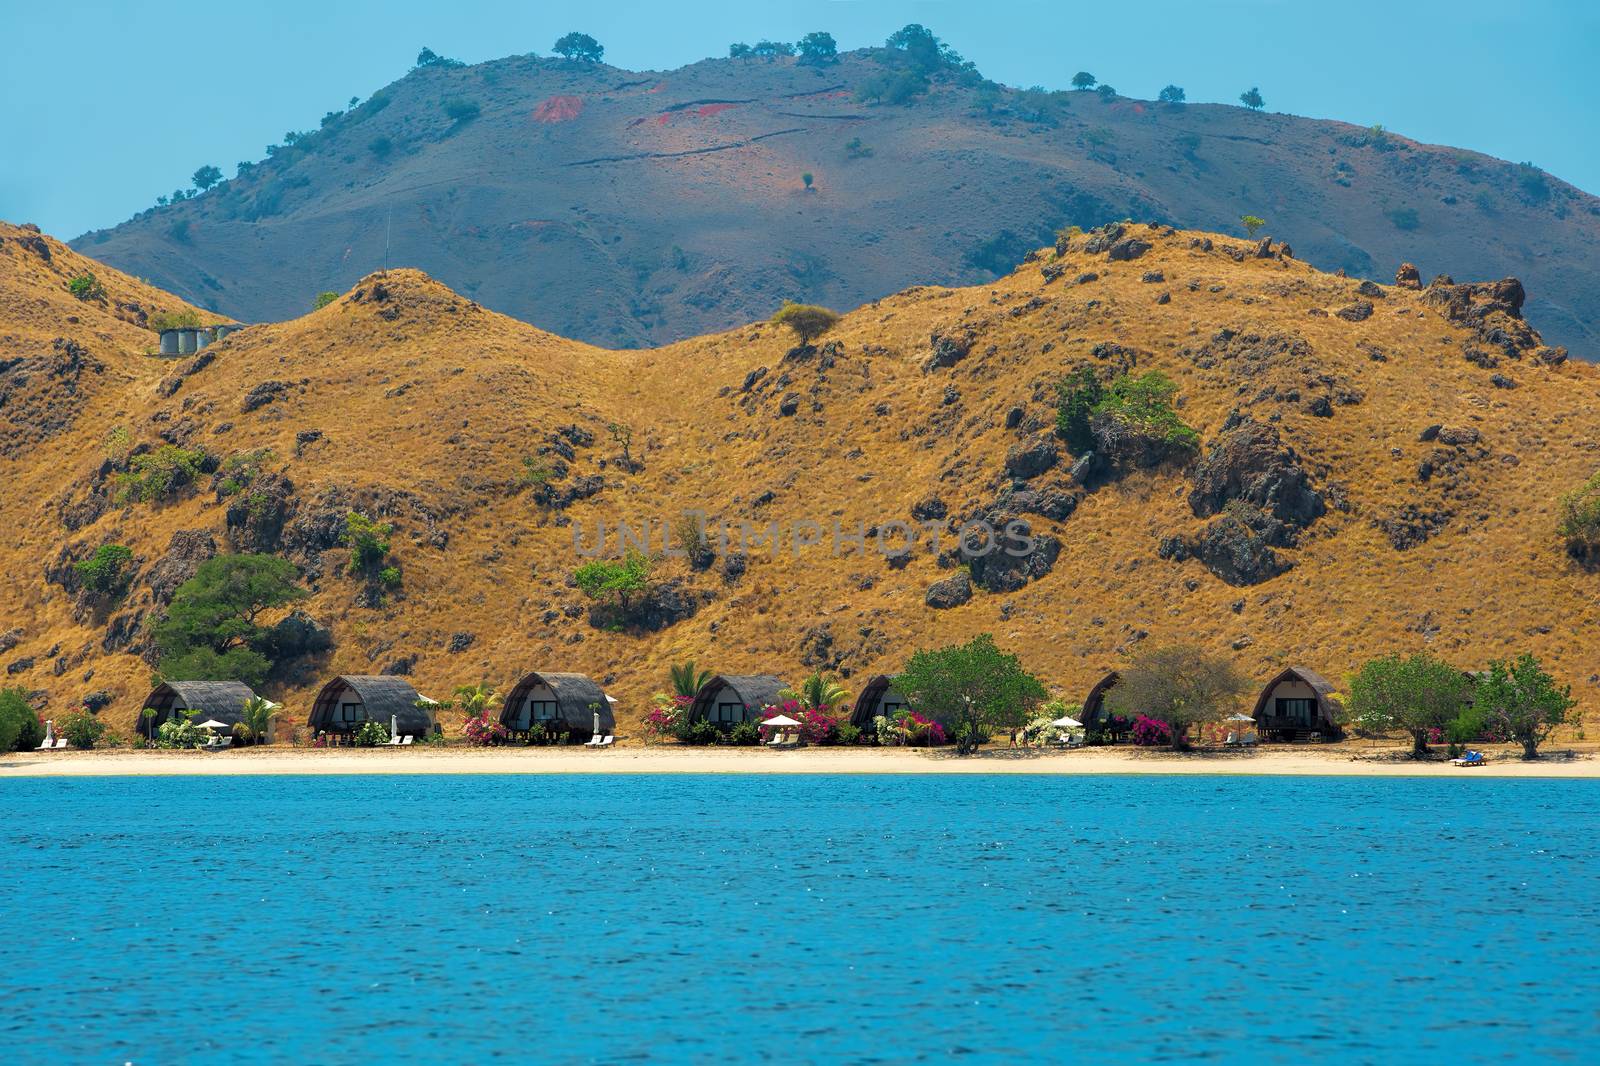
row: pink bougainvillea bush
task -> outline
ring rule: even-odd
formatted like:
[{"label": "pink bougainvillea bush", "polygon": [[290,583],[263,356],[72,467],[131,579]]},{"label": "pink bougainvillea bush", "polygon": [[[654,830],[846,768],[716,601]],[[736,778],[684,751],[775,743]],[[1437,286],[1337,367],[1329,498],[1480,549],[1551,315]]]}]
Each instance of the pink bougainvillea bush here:
[{"label": "pink bougainvillea bush", "polygon": [[1141,714],[1134,721],[1131,732],[1132,743],[1137,746],[1166,746],[1172,743],[1172,727],[1166,722]]},{"label": "pink bougainvillea bush", "polygon": [[643,729],[646,740],[650,742],[676,736],[688,720],[690,710],[694,701],[694,696],[657,694],[653,698],[652,707],[644,718]]},{"label": "pink bougainvillea bush", "polygon": [[507,735],[506,727],[486,710],[480,714],[467,718],[462,727],[463,737],[471,744],[482,746],[503,741]]}]

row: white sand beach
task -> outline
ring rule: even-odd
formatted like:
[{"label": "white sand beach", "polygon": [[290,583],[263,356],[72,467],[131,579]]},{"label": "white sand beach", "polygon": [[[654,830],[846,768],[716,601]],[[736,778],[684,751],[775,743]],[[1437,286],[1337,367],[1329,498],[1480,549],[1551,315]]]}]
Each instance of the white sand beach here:
[{"label": "white sand beach", "polygon": [[1462,769],[1441,761],[1418,762],[1404,757],[1402,749],[1332,745],[1325,748],[1270,748],[1256,752],[1176,753],[1119,747],[1055,751],[992,749],[964,758],[949,752],[902,748],[821,748],[781,751],[752,748],[623,747],[606,750],[554,747],[425,747],[402,750],[268,747],[214,753],[115,749],[111,750],[13,753],[0,757],[0,778],[184,775],[379,774],[754,773],[797,774],[1184,774],[1566,778],[1600,778],[1600,759],[1593,753],[1556,752],[1528,763],[1509,750],[1491,752],[1487,766]]}]

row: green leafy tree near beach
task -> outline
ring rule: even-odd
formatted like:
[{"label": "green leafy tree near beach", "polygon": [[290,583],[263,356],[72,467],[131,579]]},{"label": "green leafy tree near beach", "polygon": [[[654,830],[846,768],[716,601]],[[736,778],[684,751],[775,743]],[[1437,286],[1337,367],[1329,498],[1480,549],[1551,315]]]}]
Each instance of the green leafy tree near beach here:
[{"label": "green leafy tree near beach", "polygon": [[920,711],[927,713],[956,735],[963,755],[975,747],[980,736],[987,730],[1014,727],[1026,722],[1033,707],[1045,698],[1046,692],[1040,680],[1023,668],[1018,657],[999,650],[990,634],[981,634],[967,644],[931,650],[919,650],[910,658],[902,674],[895,678],[892,686]]},{"label": "green leafy tree near beach", "polygon": [[177,588],[166,617],[155,626],[154,635],[162,677],[166,680],[235,680],[253,686],[263,683],[273,665],[263,650],[270,630],[257,621],[263,613],[289,604],[307,595],[296,583],[296,569],[289,561],[270,555],[220,555],[200,565],[194,577]]},{"label": "green leafy tree near beach", "polygon": [[1514,661],[1495,661],[1490,663],[1488,669],[1478,675],[1471,694],[1474,707],[1489,727],[1521,744],[1524,759],[1537,758],[1539,744],[1546,739],[1553,728],[1566,720],[1568,713],[1575,705],[1569,686],[1560,686],[1533,655],[1525,653]]},{"label": "green leafy tree near beach", "polygon": [[16,750],[30,750],[36,748],[44,739],[44,729],[30,703],[28,690],[18,685],[0,690],[0,753]]},{"label": "green leafy tree near beach", "polygon": [[1258,231],[1266,224],[1265,220],[1257,216],[1249,214],[1245,214],[1240,217],[1240,222],[1250,238],[1254,239]]},{"label": "green leafy tree near beach", "polygon": [[1216,720],[1235,709],[1250,685],[1230,661],[1194,645],[1180,644],[1141,651],[1120,673],[1120,681],[1106,693],[1105,701],[1114,712],[1131,718],[1141,713],[1171,725],[1170,744],[1175,749],[1185,746],[1188,728],[1203,722]]},{"label": "green leafy tree near beach", "polygon": [[1347,708],[1352,717],[1363,729],[1379,733],[1397,729],[1407,732],[1413,739],[1412,755],[1419,758],[1427,756],[1430,732],[1449,728],[1471,696],[1471,684],[1459,669],[1426,653],[1418,653],[1407,658],[1392,654],[1368,661],[1349,681]]}]

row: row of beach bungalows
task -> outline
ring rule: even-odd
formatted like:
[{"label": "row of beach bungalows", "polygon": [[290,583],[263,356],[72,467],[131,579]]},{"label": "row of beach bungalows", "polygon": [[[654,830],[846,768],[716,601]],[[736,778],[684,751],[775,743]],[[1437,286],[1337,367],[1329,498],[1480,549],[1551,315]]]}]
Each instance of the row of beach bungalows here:
[{"label": "row of beach bungalows", "polygon": [[[340,675],[328,681],[315,697],[307,724],[314,733],[349,735],[367,721],[395,724],[400,736],[422,736],[435,730],[434,701],[425,697],[404,677],[387,675]],[[502,703],[500,721],[511,735],[523,734],[537,727],[559,730],[579,739],[615,732],[614,700],[591,677],[574,673],[530,672],[521,678]],[[1342,711],[1329,681],[1310,669],[1292,665],[1268,681],[1258,695],[1251,715],[1263,739],[1332,739],[1341,735]],[[237,682],[184,681],[160,683],[147,697],[138,727],[141,733],[152,738],[162,724],[182,712],[231,726],[240,721],[244,704],[255,695],[249,687]],[[764,707],[778,704],[786,683],[775,675],[718,675],[708,680],[697,693],[690,714],[726,729],[745,721],[759,721]],[[878,716],[889,718],[910,705],[893,687],[893,677],[880,674],[867,681],[851,706],[850,722],[864,729]],[[1113,718],[1105,699],[1121,679],[1115,670],[1102,677],[1084,698],[1081,721],[1092,732],[1109,728]]]}]

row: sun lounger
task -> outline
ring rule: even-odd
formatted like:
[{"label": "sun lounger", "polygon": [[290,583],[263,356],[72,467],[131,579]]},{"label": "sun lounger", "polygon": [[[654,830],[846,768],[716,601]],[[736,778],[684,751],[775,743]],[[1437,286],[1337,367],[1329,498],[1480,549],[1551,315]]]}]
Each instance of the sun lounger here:
[{"label": "sun lounger", "polygon": [[35,750],[41,751],[54,750],[54,744],[52,740],[46,738]]},{"label": "sun lounger", "polygon": [[388,746],[401,746],[403,742],[403,736],[399,734],[395,734],[388,743]]},{"label": "sun lounger", "polygon": [[581,746],[590,747],[597,747],[601,746],[602,738],[600,734],[593,734],[590,740]]},{"label": "sun lounger", "polygon": [[56,739],[54,750],[66,750],[69,746],[69,742],[65,737]]},{"label": "sun lounger", "polygon": [[401,746],[411,746],[414,741],[414,735],[405,735],[402,740]]},{"label": "sun lounger", "polygon": [[605,735],[599,746],[604,747],[608,747],[613,745],[615,739],[614,735]]}]

